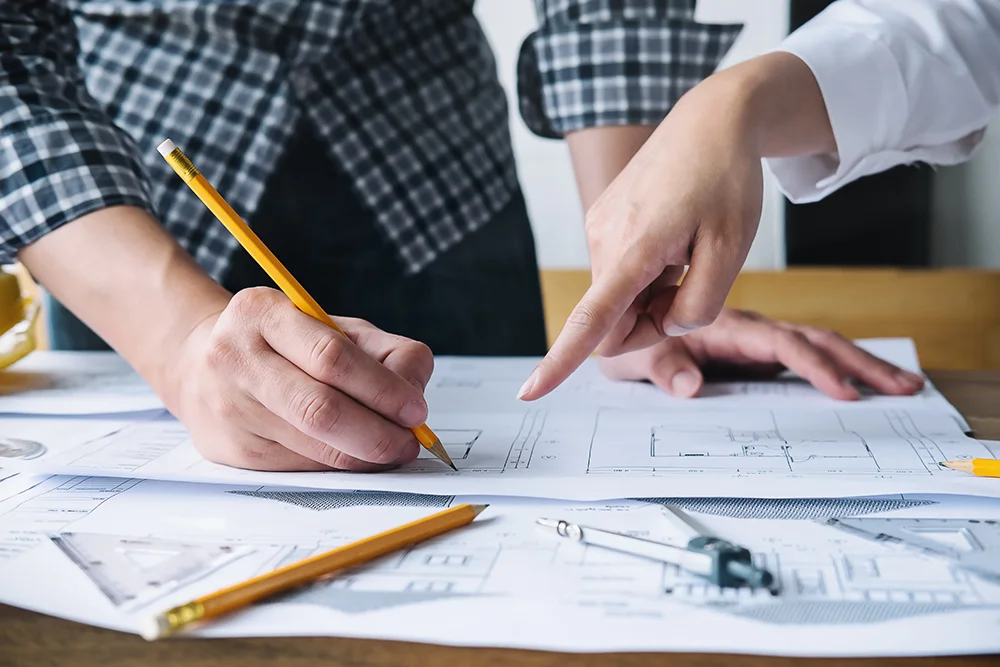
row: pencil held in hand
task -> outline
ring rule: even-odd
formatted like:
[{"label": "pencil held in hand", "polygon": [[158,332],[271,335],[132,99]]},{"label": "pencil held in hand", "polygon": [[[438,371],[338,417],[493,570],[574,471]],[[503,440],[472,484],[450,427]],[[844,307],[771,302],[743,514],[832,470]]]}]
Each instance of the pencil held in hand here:
[{"label": "pencil held in hand", "polygon": [[[190,160],[169,138],[158,146],[158,152],[189,187],[297,307],[303,312],[346,336],[332,319],[306,291],[199,171]],[[419,443],[436,457],[457,471],[456,467],[439,439],[427,424],[411,429]]]},{"label": "pencil held in hand", "polygon": [[390,530],[286,566],[173,608],[150,619],[149,626],[142,629],[142,636],[148,640],[164,638],[190,625],[241,609],[263,598],[315,581],[321,577],[369,561],[386,554],[469,524],[489,506],[463,504]]},{"label": "pencil held in hand", "polygon": [[951,469],[983,477],[993,477],[1000,478],[1000,460],[976,458],[978,459],[947,461],[940,464]]}]

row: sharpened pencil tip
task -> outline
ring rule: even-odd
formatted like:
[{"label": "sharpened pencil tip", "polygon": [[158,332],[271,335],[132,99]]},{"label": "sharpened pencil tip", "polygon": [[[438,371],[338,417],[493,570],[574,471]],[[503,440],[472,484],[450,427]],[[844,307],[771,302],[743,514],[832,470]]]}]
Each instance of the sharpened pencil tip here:
[{"label": "sharpened pencil tip", "polygon": [[956,461],[945,461],[940,463],[940,465],[953,470],[970,473],[974,470],[974,465],[972,461],[965,461],[960,460]]},{"label": "sharpened pencil tip", "polygon": [[454,470],[458,472],[458,468],[457,468],[448,454],[440,440],[436,440],[433,445],[427,448],[433,455],[442,461]]},{"label": "sharpened pencil tip", "polygon": [[487,504],[475,504],[471,506],[476,516],[477,516],[490,506]]}]

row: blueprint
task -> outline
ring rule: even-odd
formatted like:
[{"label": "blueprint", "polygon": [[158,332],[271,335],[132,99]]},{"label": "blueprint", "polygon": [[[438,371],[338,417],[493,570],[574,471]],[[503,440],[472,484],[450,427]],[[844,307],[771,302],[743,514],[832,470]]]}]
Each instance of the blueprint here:
[{"label": "blueprint", "polygon": [[423,450],[418,459],[394,471],[366,474],[339,472],[262,472],[215,465],[199,455],[183,425],[170,417],[135,422],[104,436],[66,446],[48,446],[43,454],[8,461],[9,468],[32,473],[131,477],[187,482],[271,485],[318,489],[392,491],[442,495],[477,494],[595,500],[637,496],[789,497],[863,495],[894,493],[951,493],[1000,496],[1000,484],[939,466],[945,460],[994,457],[985,444],[966,436],[949,413],[898,408],[820,407],[678,407],[671,404],[658,408],[539,409],[536,405],[507,410],[432,413],[428,423],[441,439],[458,469],[455,473]]},{"label": "blueprint", "polygon": [[[970,430],[964,418],[929,381],[918,395],[899,397],[878,395],[861,386],[862,400],[846,403],[834,401],[797,376],[786,373],[773,380],[720,382],[707,383],[697,399],[675,399],[648,382],[610,382],[602,373],[595,359],[590,358],[551,394],[532,404],[540,409],[654,408],[698,406],[716,408],[743,407],[798,407],[827,408],[835,404],[839,410],[885,408],[927,409],[950,413],[965,431]],[[524,405],[516,399],[517,391],[539,361],[533,358],[490,358],[438,357],[435,361],[435,370],[426,391],[431,416],[441,412],[476,411],[487,405],[494,409],[518,409]],[[913,341],[906,339],[870,339],[856,342],[874,355],[913,372],[921,372]]]},{"label": "blueprint", "polygon": [[[0,414],[76,415],[143,412],[163,409],[162,401],[124,359],[112,352],[38,351],[17,363],[0,375]],[[538,362],[537,358],[444,357],[435,358],[435,371],[426,392],[432,415],[442,412],[480,411],[484,407],[519,410],[524,406],[515,398],[519,388]],[[674,399],[649,383],[611,381],[602,375],[595,359],[590,359],[550,395],[533,405],[543,409],[595,409],[599,407],[641,407],[688,406],[689,400]],[[703,407],[757,406],[770,407],[828,407],[834,402],[796,376],[788,374],[772,381],[718,382],[707,384],[696,403]],[[862,388],[862,400],[838,407],[932,409],[951,413],[966,431],[969,424],[930,383],[915,397],[882,397]],[[915,346],[910,339],[869,339],[856,342],[873,354],[911,371],[920,372]]]},{"label": "blueprint", "polygon": [[[907,495],[767,501],[748,499],[681,499],[707,529],[750,548],[756,561],[778,577],[780,594],[717,589],[668,565],[558,539],[535,529],[535,518],[547,516],[667,542],[678,540],[659,510],[666,498],[587,503],[504,498],[300,490],[285,487],[197,485],[133,479],[20,475],[0,483],[0,602],[99,626],[135,633],[147,615],[294,561],[465,501],[491,504],[475,523],[195,630],[201,636],[344,636],[462,645],[569,651],[701,651],[808,656],[909,656],[1000,651],[1000,585],[962,571],[948,561],[852,536],[814,521],[831,513],[899,520],[978,521],[1000,527],[1000,501],[959,496]],[[190,583],[164,592],[150,591],[141,573],[165,567],[163,553],[230,553],[233,557],[216,561]],[[97,554],[101,544],[122,544],[117,571],[95,573],[75,562],[58,544],[63,538]]]}]

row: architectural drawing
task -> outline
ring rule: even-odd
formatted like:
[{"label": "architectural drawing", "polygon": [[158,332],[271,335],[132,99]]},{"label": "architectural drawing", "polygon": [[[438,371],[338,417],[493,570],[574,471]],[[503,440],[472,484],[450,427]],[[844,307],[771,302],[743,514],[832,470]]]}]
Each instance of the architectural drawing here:
[{"label": "architectural drawing", "polygon": [[68,478],[55,477],[42,480],[24,492],[11,497],[0,499],[0,560],[12,558],[30,550],[46,535],[66,530],[75,521],[90,514],[104,503],[136,486],[140,480],[76,476]]},{"label": "architectural drawing", "polygon": [[[601,410],[598,414],[590,451],[587,473],[657,473],[736,472],[744,474],[839,475],[861,474],[932,475],[941,472],[938,463],[952,456],[968,456],[969,441],[925,418],[923,414],[891,409],[876,412],[777,410],[746,409],[715,412],[703,410],[667,411]],[[985,448],[976,442],[973,447],[985,453]]]},{"label": "architectural drawing", "polygon": [[332,471],[288,474],[234,468],[210,463],[197,452],[182,424],[170,418],[138,422],[80,444],[52,448],[30,460],[12,459],[4,467],[48,474],[82,474],[252,486],[279,486],[338,491],[388,491],[435,495],[501,495],[586,500],[663,495],[667,489],[675,496],[830,497],[916,493],[969,493],[1000,496],[1000,486],[979,484],[972,476],[940,467],[940,461],[993,456],[983,443],[966,436],[949,413],[895,409],[704,408],[564,410],[522,409],[515,411],[433,413],[427,424],[442,438],[457,467],[456,473],[424,451],[411,463],[373,476]]},{"label": "architectural drawing", "polygon": [[[358,636],[448,642],[458,626],[477,619],[475,645],[509,645],[516,620],[515,645],[541,649],[636,650],[638,636],[643,650],[719,649],[719,636],[730,642],[725,649],[835,656],[851,645],[850,637],[866,638],[865,651],[890,653],[938,650],[943,635],[980,638],[984,649],[1000,650],[999,638],[989,632],[1000,620],[1000,586],[938,559],[852,536],[810,520],[738,518],[749,513],[740,503],[697,516],[701,525],[746,547],[779,578],[779,596],[717,589],[661,563],[556,539],[534,528],[538,516],[560,517],[669,543],[677,538],[655,500],[585,503],[487,498],[491,509],[470,526],[421,543],[256,606],[252,614],[223,619],[195,632],[220,636],[283,634]],[[0,502],[0,541],[20,546],[6,553],[0,573],[0,601],[136,633],[143,616],[139,611],[176,604],[438,510],[417,499],[409,506],[381,502],[371,493],[360,504],[349,500],[329,513],[304,502],[265,494],[283,491],[267,487],[240,488],[144,481],[57,477],[35,482]],[[847,510],[873,509],[878,519],[925,520],[950,513],[1000,522],[1000,502],[976,499],[928,499],[896,497],[857,499]],[[95,544],[108,540],[127,539],[118,565],[94,576]],[[193,551],[211,558],[239,550],[241,556],[198,573],[180,555]],[[185,585],[162,591],[156,569],[175,571],[180,564]],[[800,517],[827,511],[826,499],[809,499],[797,513]],[[50,539],[66,533],[82,557],[70,557]],[[796,512],[786,507],[763,511],[792,517]],[[448,613],[448,628],[437,625],[438,613]],[[569,618],[573,633],[562,636]],[[668,623],[672,633],[654,632]]]}]

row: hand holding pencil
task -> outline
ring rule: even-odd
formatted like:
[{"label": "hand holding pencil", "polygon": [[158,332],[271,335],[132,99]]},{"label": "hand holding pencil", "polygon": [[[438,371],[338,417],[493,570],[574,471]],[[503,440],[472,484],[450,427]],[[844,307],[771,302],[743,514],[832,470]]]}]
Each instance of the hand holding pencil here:
[{"label": "hand holding pencil", "polygon": [[181,405],[167,406],[188,426],[197,449],[209,460],[236,467],[266,470],[334,470],[373,471],[407,463],[416,457],[422,447],[455,468],[440,442],[425,423],[428,416],[422,390],[433,370],[433,357],[426,345],[380,331],[365,321],[340,317],[335,323],[306,292],[172,142],[166,141],[158,148],[171,167],[282,289],[255,288],[239,291],[220,314],[205,321],[190,334],[176,362],[186,376],[184,389],[177,392]]}]

